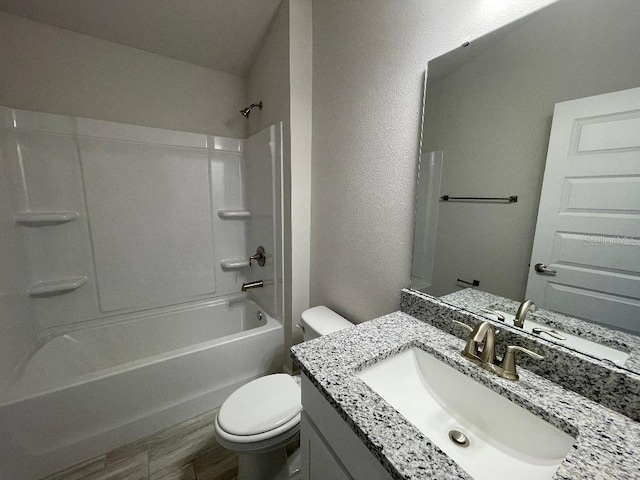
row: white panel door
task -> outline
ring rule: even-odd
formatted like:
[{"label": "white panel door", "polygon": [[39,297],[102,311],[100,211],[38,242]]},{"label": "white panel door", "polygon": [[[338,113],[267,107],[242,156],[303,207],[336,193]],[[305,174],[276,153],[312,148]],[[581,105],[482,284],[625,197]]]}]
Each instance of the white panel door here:
[{"label": "white panel door", "polygon": [[555,107],[527,287],[526,297],[532,299],[541,307],[621,329],[640,333],[640,87],[618,92],[559,103]]}]

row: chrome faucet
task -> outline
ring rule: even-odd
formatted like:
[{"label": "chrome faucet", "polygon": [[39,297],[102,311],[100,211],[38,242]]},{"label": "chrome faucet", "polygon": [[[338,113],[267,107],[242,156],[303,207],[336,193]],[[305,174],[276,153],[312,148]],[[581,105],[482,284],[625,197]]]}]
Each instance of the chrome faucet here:
[{"label": "chrome faucet", "polygon": [[258,280],[258,281],[249,282],[245,283],[242,284],[241,291],[245,292],[246,291],[250,289],[260,288],[264,286],[264,284],[262,280]]},{"label": "chrome faucet", "polygon": [[[518,380],[519,377],[516,370],[515,352],[519,351],[524,353],[537,360],[543,359],[544,357],[534,352],[518,346],[508,346],[505,354],[501,362],[497,359],[495,352],[495,344],[496,334],[495,327],[489,322],[482,322],[478,324],[473,328],[461,322],[453,320],[456,323],[464,327],[470,332],[465,347],[461,353],[467,359],[485,369],[503,378],[510,380]],[[484,342],[484,346],[481,352],[479,350],[479,345]]]},{"label": "chrome faucet", "polygon": [[516,313],[514,320],[514,326],[521,328],[523,328],[524,322],[526,317],[528,313],[536,311],[536,305],[530,300],[525,300],[519,307]]}]

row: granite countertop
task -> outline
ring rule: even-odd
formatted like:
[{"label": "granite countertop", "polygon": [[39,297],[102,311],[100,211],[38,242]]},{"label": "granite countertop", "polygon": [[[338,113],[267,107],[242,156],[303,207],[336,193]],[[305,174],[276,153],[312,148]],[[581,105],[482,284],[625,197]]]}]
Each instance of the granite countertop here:
[{"label": "granite countertop", "polygon": [[[533,320],[550,327],[570,333],[629,353],[629,358],[624,362],[624,367],[633,371],[640,371],[640,337],[612,329],[573,317],[543,309],[539,309],[528,314]],[[482,309],[498,310],[515,315],[519,306],[520,302],[476,289],[468,288],[440,297],[441,300],[480,315],[485,315]],[[562,341],[557,343],[562,345]]]},{"label": "granite countertop", "polygon": [[460,354],[465,342],[403,312],[396,312],[339,332],[294,346],[291,350],[294,361],[391,475],[394,479],[467,479],[472,478],[418,430],[355,375],[360,370],[409,347],[419,347],[578,439],[553,477],[557,479],[640,479],[640,424],[524,369],[519,368],[520,380],[515,382],[502,379],[467,361]]}]

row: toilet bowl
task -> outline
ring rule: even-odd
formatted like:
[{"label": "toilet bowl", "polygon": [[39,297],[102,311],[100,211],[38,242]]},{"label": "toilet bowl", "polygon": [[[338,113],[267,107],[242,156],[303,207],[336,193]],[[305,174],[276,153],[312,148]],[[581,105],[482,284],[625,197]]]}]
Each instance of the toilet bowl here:
[{"label": "toilet bowl", "polygon": [[[302,412],[301,393],[298,379],[287,374],[273,374],[256,379],[239,388],[227,398],[221,407],[215,422],[216,437],[221,446],[238,453],[239,457],[239,468],[237,480],[287,480],[295,468],[287,459],[286,446],[298,437]],[[302,313],[300,326],[305,341],[350,327],[351,323],[326,307],[320,306],[309,309]]]}]

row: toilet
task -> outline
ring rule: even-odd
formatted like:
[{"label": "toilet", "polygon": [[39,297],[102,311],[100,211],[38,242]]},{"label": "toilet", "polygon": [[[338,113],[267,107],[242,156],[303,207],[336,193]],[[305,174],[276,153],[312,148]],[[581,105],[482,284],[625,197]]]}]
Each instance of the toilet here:
[{"label": "toilet", "polygon": [[[291,459],[287,458],[286,446],[298,436],[302,409],[299,379],[287,374],[272,374],[254,380],[239,388],[227,398],[221,407],[215,421],[216,436],[220,445],[239,454],[239,468],[237,480],[287,480],[293,469]],[[354,326],[349,321],[324,306],[316,306],[302,313],[300,326],[305,341]]]}]

